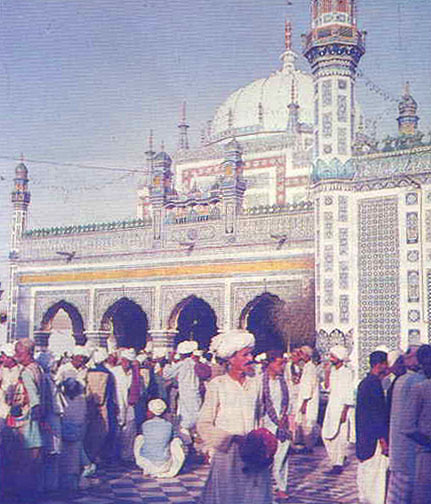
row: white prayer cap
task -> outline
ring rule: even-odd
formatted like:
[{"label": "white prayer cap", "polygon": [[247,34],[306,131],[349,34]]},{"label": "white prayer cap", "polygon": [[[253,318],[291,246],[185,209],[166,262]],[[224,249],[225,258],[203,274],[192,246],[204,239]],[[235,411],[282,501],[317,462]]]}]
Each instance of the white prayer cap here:
[{"label": "white prayer cap", "polygon": [[150,401],[149,400],[148,407],[149,411],[155,415],[158,416],[162,415],[166,410],[167,406],[165,402],[162,399],[158,398],[159,399],[154,399]]},{"label": "white prayer cap", "polygon": [[75,345],[72,351],[72,355],[75,356],[79,356],[90,357],[91,353],[90,349],[86,346],[80,345]]},{"label": "white prayer cap", "polygon": [[183,355],[184,354],[188,354],[193,353],[196,349],[196,342],[185,340],[187,341],[183,341],[178,345],[177,350],[178,353]]},{"label": "white prayer cap", "polygon": [[267,354],[264,352],[257,355],[256,354],[255,361],[260,363],[261,362],[266,360],[267,358]]},{"label": "white prayer cap", "polygon": [[392,350],[388,352],[388,366],[391,367],[393,366],[399,357],[403,355],[402,351],[398,349],[394,350]]},{"label": "white prayer cap", "polygon": [[253,348],[255,343],[254,335],[244,330],[233,330],[228,332],[222,333],[213,338],[211,345],[212,352],[215,352],[218,357],[223,359],[227,359],[233,356],[236,352],[246,348]]},{"label": "white prayer cap", "polygon": [[349,354],[347,348],[341,345],[335,345],[337,346],[333,346],[330,350],[330,354],[334,355],[335,357],[341,361],[346,361],[348,358]]},{"label": "white prayer cap", "polygon": [[95,349],[95,350],[92,357],[95,365],[100,364],[104,362],[108,357],[108,352],[105,348],[101,347],[99,347]]},{"label": "white prayer cap", "polygon": [[166,352],[165,348],[162,348],[158,347],[153,350],[153,359],[160,359],[165,358],[166,354]]},{"label": "white prayer cap", "polygon": [[147,360],[148,360],[148,355],[144,352],[142,352],[137,355],[136,360],[141,364]]},{"label": "white prayer cap", "polygon": [[5,343],[1,348],[1,352],[4,354],[8,357],[13,357],[15,354],[15,345],[12,343]]},{"label": "white prayer cap", "polygon": [[193,352],[193,356],[194,355],[198,357],[201,357],[203,354],[202,350],[196,349],[198,350],[194,350]]},{"label": "white prayer cap", "polygon": [[123,348],[120,353],[120,357],[126,359],[130,361],[132,361],[136,360],[136,351],[132,348]]},{"label": "white prayer cap", "polygon": [[376,347],[374,351],[383,351],[381,352],[389,353],[389,348],[385,345],[380,345]]}]

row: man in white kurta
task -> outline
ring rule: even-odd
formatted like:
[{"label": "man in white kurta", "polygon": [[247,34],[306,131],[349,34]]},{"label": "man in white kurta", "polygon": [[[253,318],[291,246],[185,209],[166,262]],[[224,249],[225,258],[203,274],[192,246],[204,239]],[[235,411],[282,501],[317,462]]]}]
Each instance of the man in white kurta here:
[{"label": "man in white kurta", "polygon": [[122,461],[127,463],[134,461],[134,452],[133,448],[136,435],[136,427],[133,401],[130,400],[133,378],[136,373],[139,375],[139,364],[134,367],[132,363],[136,362],[136,352],[132,349],[124,349],[120,351],[120,364],[114,367],[111,371],[115,380],[117,411],[117,424],[116,443],[117,455]]},{"label": "man in white kurta", "polygon": [[256,473],[243,472],[245,465],[240,455],[239,445],[247,434],[259,426],[261,406],[261,378],[247,376],[253,361],[251,351],[254,345],[254,336],[244,331],[232,331],[233,332],[218,335],[213,341],[212,346],[219,358],[225,359],[228,363],[228,372],[211,380],[208,385],[204,403],[200,412],[197,427],[198,432],[209,450],[213,453],[210,472],[200,500],[201,504],[270,504],[272,500],[271,477],[268,467]]},{"label": "man in white kurta", "polygon": [[353,376],[351,370],[344,364],[348,357],[348,350],[340,344],[330,349],[330,359],[327,364],[325,370],[325,387],[329,392],[329,397],[324,419],[322,430],[322,436],[326,450],[332,466],[331,474],[340,474],[343,470],[344,463],[347,456],[348,438],[349,435],[347,422],[349,410],[354,404],[354,395]]},{"label": "man in white kurta", "polygon": [[195,360],[191,357],[197,346],[196,342],[190,341],[183,341],[178,346],[177,350],[181,357],[181,360],[166,366],[163,370],[163,378],[168,379],[177,379],[178,385],[178,409],[177,413],[179,420],[181,429],[183,433],[191,437],[195,428],[202,401],[199,389],[199,378],[196,373],[195,368]]},{"label": "man in white kurta", "polygon": [[298,395],[297,402],[298,408],[296,418],[296,423],[301,432],[301,436],[306,448],[306,451],[311,452],[313,448],[315,440],[315,431],[317,424],[319,401],[319,382],[317,366],[312,360],[313,350],[308,346],[304,346],[299,350],[304,364],[298,389]]},{"label": "man in white kurta", "polygon": [[268,351],[268,365],[262,377],[263,391],[263,427],[265,427],[277,437],[278,443],[277,451],[274,457],[272,472],[277,488],[277,497],[283,499],[288,497],[287,491],[288,487],[288,453],[290,445],[291,434],[288,423],[289,394],[287,382],[284,375],[285,362],[281,352],[277,351]]}]

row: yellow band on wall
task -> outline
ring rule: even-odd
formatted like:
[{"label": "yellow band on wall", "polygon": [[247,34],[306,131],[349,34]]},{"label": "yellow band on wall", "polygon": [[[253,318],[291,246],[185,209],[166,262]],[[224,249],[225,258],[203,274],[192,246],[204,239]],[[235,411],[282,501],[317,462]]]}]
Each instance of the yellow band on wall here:
[{"label": "yellow band on wall", "polygon": [[70,272],[60,272],[41,274],[24,274],[20,275],[19,284],[88,282],[103,280],[125,280],[146,278],[169,277],[191,277],[205,275],[215,275],[220,276],[228,274],[235,274],[256,273],[265,271],[270,272],[281,272],[291,270],[310,270],[314,269],[314,258],[300,258],[302,259],[280,260],[271,260],[247,262],[232,262],[205,264],[187,265],[181,265],[158,267],[105,270]]}]

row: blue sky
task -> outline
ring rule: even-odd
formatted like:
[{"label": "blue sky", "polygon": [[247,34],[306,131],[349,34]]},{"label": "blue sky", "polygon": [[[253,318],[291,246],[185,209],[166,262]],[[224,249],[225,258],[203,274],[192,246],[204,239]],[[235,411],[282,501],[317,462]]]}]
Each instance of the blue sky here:
[{"label": "blue sky", "polygon": [[[308,0],[294,0],[291,8],[285,0],[26,0],[0,0],[0,177],[0,267],[0,281],[6,282],[11,187],[14,167],[21,152],[29,159],[136,169],[142,168],[148,132],[153,127],[157,143],[164,139],[168,152],[177,145],[177,125],[182,100],[187,99],[192,144],[199,143],[199,130],[232,91],[279,68],[279,56],[283,48],[284,17],[288,16],[294,22],[294,48],[300,53],[300,34],[308,30]],[[431,1],[423,0],[361,0],[359,7],[360,26],[368,31],[367,52],[360,65],[364,75],[392,97],[399,97],[404,80],[409,80],[420,107],[421,129],[427,133],[431,127]],[[31,179],[30,227],[41,227],[70,223],[116,220],[134,215],[137,176],[93,170],[80,170],[27,161]],[[378,135],[396,132],[396,106],[365,87],[363,78],[358,81],[358,97],[365,115],[378,120]]]}]

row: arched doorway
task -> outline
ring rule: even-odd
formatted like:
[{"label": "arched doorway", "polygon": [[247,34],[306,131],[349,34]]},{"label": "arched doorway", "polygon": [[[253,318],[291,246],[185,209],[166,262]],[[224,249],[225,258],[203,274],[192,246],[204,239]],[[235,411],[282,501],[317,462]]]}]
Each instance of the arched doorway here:
[{"label": "arched doorway", "polygon": [[[41,322],[41,330],[51,332],[49,345],[50,349],[57,345],[61,347],[64,346],[71,347],[74,343],[79,344],[84,344],[86,340],[83,319],[77,308],[73,305],[63,300],[61,300],[50,307],[45,313]],[[50,341],[52,337],[53,342]]]},{"label": "arched doorway", "polygon": [[211,338],[218,332],[216,315],[210,305],[202,299],[193,295],[181,301],[174,310],[170,318],[169,323],[170,327],[178,331],[175,338],[175,346],[182,341],[187,340],[194,340],[198,342],[200,349],[208,349],[210,344]]},{"label": "arched doorway", "polygon": [[105,313],[102,319],[101,325],[103,330],[107,330],[111,331],[118,347],[134,348],[138,351],[145,347],[148,329],[148,319],[145,313],[139,305],[133,301],[127,298],[121,298],[112,305]]},{"label": "arched doorway", "polygon": [[304,297],[298,297],[285,302],[276,295],[269,293],[264,293],[248,303],[241,313],[240,326],[254,334],[256,341],[255,352],[259,353],[274,349],[290,350],[296,347],[306,344],[314,346],[315,344],[314,293],[310,287]]}]

